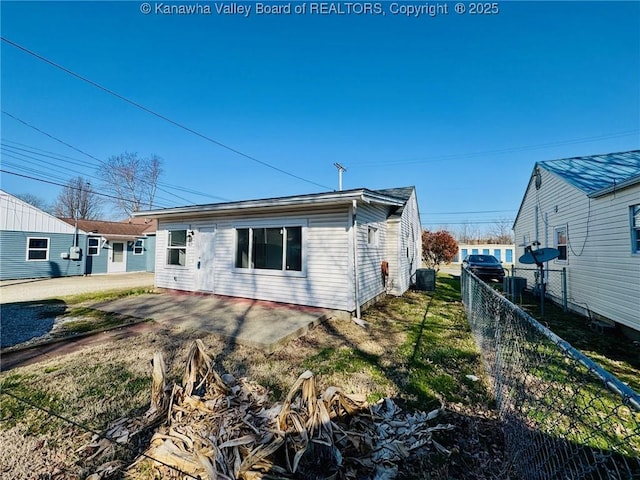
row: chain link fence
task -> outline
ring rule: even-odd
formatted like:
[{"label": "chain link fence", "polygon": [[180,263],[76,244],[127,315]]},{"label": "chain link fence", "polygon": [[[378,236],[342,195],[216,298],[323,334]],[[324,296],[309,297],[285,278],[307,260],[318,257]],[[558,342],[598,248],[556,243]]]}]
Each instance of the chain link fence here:
[{"label": "chain link fence", "polygon": [[[509,298],[513,303],[521,303],[523,299],[521,295],[522,291],[519,287],[530,289],[536,297],[540,295],[541,276],[540,269],[536,268],[519,268],[513,267],[510,272],[511,273],[506,282]],[[545,297],[562,306],[565,311],[567,311],[567,273],[565,268],[561,269],[544,269]],[[514,288],[509,288],[512,284]]]},{"label": "chain link fence", "polygon": [[556,335],[467,270],[462,269],[462,296],[468,319],[488,371],[503,424],[507,457],[514,475],[510,478],[533,480],[553,479],[588,480],[597,479],[640,480],[640,395]]}]

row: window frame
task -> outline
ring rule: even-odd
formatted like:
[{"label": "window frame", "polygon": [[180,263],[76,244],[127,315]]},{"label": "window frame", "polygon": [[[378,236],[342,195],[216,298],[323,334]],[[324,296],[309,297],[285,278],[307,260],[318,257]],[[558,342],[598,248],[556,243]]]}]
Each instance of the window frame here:
[{"label": "window frame", "polygon": [[380,230],[378,226],[372,225],[367,225],[367,245],[370,247],[378,247],[380,244],[379,240]]},{"label": "window frame", "polygon": [[[26,248],[26,261],[32,262],[45,261],[49,261],[50,255],[50,245],[51,247],[50,237],[27,237]],[[46,248],[38,247],[31,247],[30,245],[32,240],[46,240],[47,244]],[[30,258],[30,252],[41,252],[43,251],[45,252],[45,258]]]},{"label": "window frame", "polygon": [[[187,258],[189,242],[188,233],[189,230],[186,228],[174,228],[167,230],[167,240],[166,249],[165,266],[169,268],[187,268]],[[184,245],[171,245],[172,241],[171,240],[172,232],[184,232]],[[180,256],[179,250],[184,250],[184,264],[170,262],[171,254],[173,250],[178,250],[178,260]]]},{"label": "window frame", "polygon": [[[554,244],[555,248],[559,250],[560,256],[554,260],[555,263],[562,264],[568,264],[568,250],[569,246],[568,233],[568,226],[569,225],[565,224],[554,227]],[[559,243],[559,233],[564,231],[564,237],[565,243]],[[564,247],[564,258],[561,259],[563,250],[559,247]]]},{"label": "window frame", "polygon": [[505,251],[505,263],[509,263],[510,264],[515,262],[513,262],[514,254],[514,250],[511,248],[506,248]]},{"label": "window frame", "polygon": [[[143,255],[144,253],[144,240],[143,238],[139,238],[135,240],[134,239],[133,248],[132,246],[133,254],[134,255]],[[137,249],[141,250],[138,252],[136,252],[136,248]],[[138,245],[139,241],[140,243],[139,247]]]},{"label": "window frame", "polygon": [[[629,205],[630,225],[631,247],[631,251],[632,255],[640,255],[640,204]],[[638,218],[638,222],[636,225],[636,216]]]},{"label": "window frame", "polygon": [[[90,256],[100,256],[101,246],[101,237],[91,236],[87,238],[87,255]],[[93,246],[91,244],[92,239],[97,241],[97,245]],[[96,248],[96,253],[90,253],[92,252],[92,248]]]},{"label": "window frame", "polygon": [[[307,239],[307,220],[283,220],[275,222],[240,222],[232,225],[233,231],[233,256],[231,260],[231,269],[233,273],[245,274],[279,276],[306,277],[307,273],[306,245]],[[280,229],[283,231],[282,254],[282,267],[279,269],[257,268],[253,266],[254,258],[253,247],[254,229]],[[292,228],[300,228],[300,270],[287,270],[287,255],[289,248],[287,240],[287,230]],[[247,253],[248,267],[238,266],[239,240],[239,230],[248,230],[248,236]]]}]

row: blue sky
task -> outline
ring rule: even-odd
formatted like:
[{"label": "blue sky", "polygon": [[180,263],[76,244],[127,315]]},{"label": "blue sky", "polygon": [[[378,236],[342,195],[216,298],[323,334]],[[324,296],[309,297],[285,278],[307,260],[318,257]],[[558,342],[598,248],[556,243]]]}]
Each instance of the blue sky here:
[{"label": "blue sky", "polygon": [[[128,151],[144,156],[155,154],[163,158],[165,191],[158,194],[158,206],[273,197],[338,189],[335,162],[345,165],[344,188],[381,188],[416,185],[424,227],[458,227],[460,222],[486,222],[515,216],[535,161],[635,149],[640,145],[640,2],[498,2],[498,15],[457,15],[454,2],[438,2],[449,7],[446,15],[411,17],[391,13],[391,2],[381,2],[383,15],[255,15],[256,2],[237,2],[253,9],[251,16],[217,14],[215,6],[234,2],[187,1],[187,5],[211,6],[212,14],[166,15],[154,12],[157,4],[176,5],[180,2],[150,2],[152,13],[141,14],[141,2],[1,2],[2,36],[155,112],[242,153],[309,181],[283,174],[179,128],[38,59],[2,41],[2,110],[100,160]],[[76,175],[94,176],[97,161],[68,147],[2,113],[2,169],[60,183]],[[2,173],[2,188],[14,194],[31,193],[53,203],[61,187]],[[206,193],[209,197],[174,190],[175,186]],[[296,6],[315,2],[274,2]]]}]

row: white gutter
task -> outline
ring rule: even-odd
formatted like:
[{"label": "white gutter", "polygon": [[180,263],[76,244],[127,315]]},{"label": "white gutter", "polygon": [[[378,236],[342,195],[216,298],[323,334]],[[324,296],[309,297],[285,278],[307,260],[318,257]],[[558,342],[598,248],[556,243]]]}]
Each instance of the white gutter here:
[{"label": "white gutter", "polygon": [[357,245],[358,241],[357,236],[357,199],[352,199],[352,241],[353,245],[354,267],[354,294],[356,306],[356,323],[360,320],[361,314],[359,296],[358,251]]},{"label": "white gutter", "polygon": [[234,213],[252,209],[279,208],[313,205],[324,205],[339,204],[353,200],[361,200],[367,202],[375,202],[395,206],[401,206],[405,203],[397,198],[362,189],[357,190],[326,193],[258,200],[253,200],[234,202],[188,206],[146,211],[133,212],[132,217],[159,217],[196,215],[218,213]]}]

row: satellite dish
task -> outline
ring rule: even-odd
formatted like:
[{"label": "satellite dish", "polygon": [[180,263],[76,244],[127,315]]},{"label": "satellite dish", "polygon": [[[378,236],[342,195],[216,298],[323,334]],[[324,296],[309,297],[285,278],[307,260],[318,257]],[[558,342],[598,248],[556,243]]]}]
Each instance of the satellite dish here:
[{"label": "satellite dish", "polygon": [[558,257],[560,253],[558,249],[554,248],[541,248],[533,251],[530,247],[527,247],[524,254],[519,258],[519,262],[525,264],[540,264],[554,259]]}]

